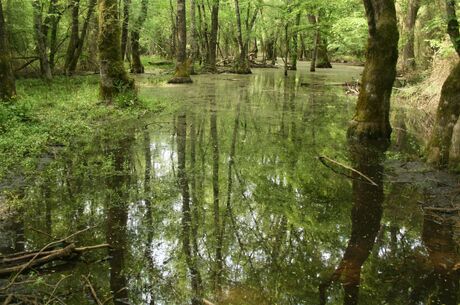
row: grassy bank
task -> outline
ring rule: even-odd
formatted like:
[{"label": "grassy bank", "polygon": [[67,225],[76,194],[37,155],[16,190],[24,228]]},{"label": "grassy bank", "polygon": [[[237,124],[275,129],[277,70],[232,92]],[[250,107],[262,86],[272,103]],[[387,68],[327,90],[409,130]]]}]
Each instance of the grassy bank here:
[{"label": "grassy bank", "polygon": [[104,126],[114,126],[117,122],[137,119],[151,112],[159,111],[162,107],[161,102],[134,100],[132,96],[123,96],[112,107],[99,102],[98,97],[98,76],[61,77],[56,77],[50,85],[38,79],[23,79],[17,81],[17,90],[18,96],[14,102],[0,104],[0,181],[8,177],[21,173],[35,171],[39,158],[56,147],[68,147],[74,140],[92,136]]}]

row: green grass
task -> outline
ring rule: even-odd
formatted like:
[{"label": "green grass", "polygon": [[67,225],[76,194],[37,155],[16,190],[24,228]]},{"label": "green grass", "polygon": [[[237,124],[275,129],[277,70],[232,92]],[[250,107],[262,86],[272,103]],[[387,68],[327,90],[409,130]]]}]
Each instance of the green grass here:
[{"label": "green grass", "polygon": [[7,177],[29,172],[35,170],[37,162],[41,156],[54,147],[68,146],[79,139],[92,137],[96,130],[109,126],[116,126],[117,122],[137,119],[148,113],[161,110],[162,106],[160,102],[149,101],[149,103],[137,100],[131,95],[121,96],[112,107],[98,101],[98,76],[81,76],[79,77],[56,77],[50,85],[39,79],[17,80],[17,98],[12,103],[0,103],[0,181]]}]

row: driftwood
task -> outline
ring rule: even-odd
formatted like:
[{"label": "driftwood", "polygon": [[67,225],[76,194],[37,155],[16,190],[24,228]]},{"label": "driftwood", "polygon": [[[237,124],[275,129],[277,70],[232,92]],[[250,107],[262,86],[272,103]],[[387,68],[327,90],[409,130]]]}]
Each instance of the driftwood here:
[{"label": "driftwood", "polygon": [[49,263],[59,261],[70,262],[85,252],[110,247],[108,244],[104,244],[86,247],[77,248],[74,242],[69,242],[69,240],[78,235],[91,229],[92,228],[86,228],[57,241],[50,242],[38,251],[23,252],[7,255],[0,256],[0,277],[6,277],[12,275],[14,275],[7,286],[0,288],[3,291],[8,290],[16,281],[16,280],[22,273],[30,271]]}]

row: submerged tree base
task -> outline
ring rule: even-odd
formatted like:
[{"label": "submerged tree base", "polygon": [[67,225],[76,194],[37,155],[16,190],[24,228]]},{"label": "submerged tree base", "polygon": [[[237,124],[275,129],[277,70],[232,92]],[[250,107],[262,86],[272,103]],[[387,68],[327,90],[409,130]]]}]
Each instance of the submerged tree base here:
[{"label": "submerged tree base", "polygon": [[180,84],[193,83],[193,82],[190,76],[180,77],[182,76],[176,76],[167,82],[170,84]]},{"label": "submerged tree base", "polygon": [[347,137],[352,140],[384,140],[388,141],[391,137],[392,129],[389,124],[385,124],[373,122],[363,122],[352,120],[348,129],[347,133]]}]

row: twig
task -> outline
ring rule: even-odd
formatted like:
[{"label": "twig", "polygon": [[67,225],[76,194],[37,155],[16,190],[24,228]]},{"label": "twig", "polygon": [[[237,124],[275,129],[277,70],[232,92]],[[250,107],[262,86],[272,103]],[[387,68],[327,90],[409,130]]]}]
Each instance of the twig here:
[{"label": "twig", "polygon": [[[343,175],[343,174],[337,171],[327,164],[324,160],[326,160],[332,163],[342,167],[355,173],[359,175],[365,179],[372,185],[378,187],[378,184],[376,183],[370,178],[364,174],[357,170],[349,166],[343,164],[328,157],[324,156],[319,156],[318,158],[321,163],[328,168],[335,172],[335,173]],[[349,178],[353,179],[355,178],[346,175],[345,176]]]},{"label": "twig", "polygon": [[87,284],[88,288],[89,288],[93,298],[95,302],[99,305],[103,305],[103,304],[99,299],[95,290],[93,286],[89,280],[88,277],[83,275],[84,276],[82,276]]},{"label": "twig", "polygon": [[13,299],[13,294],[9,294],[8,296],[2,304],[5,305],[6,305],[10,304]]},{"label": "twig", "polygon": [[[67,241],[73,237],[74,237],[93,228],[94,227],[89,227],[82,230],[76,232],[60,240],[52,242],[43,247],[28,263],[23,265],[8,284],[4,287],[0,288],[0,290],[6,290],[10,288],[22,272],[31,266],[34,262],[37,257],[43,252],[47,249],[53,246],[63,242]],[[72,246],[75,248],[75,245]],[[43,260],[44,258],[40,259]]]},{"label": "twig", "polygon": [[62,277],[62,278],[56,283],[52,292],[49,299],[45,304],[46,305],[50,304],[55,298],[55,296],[54,296],[61,283],[66,279],[72,275],[70,275]]}]

